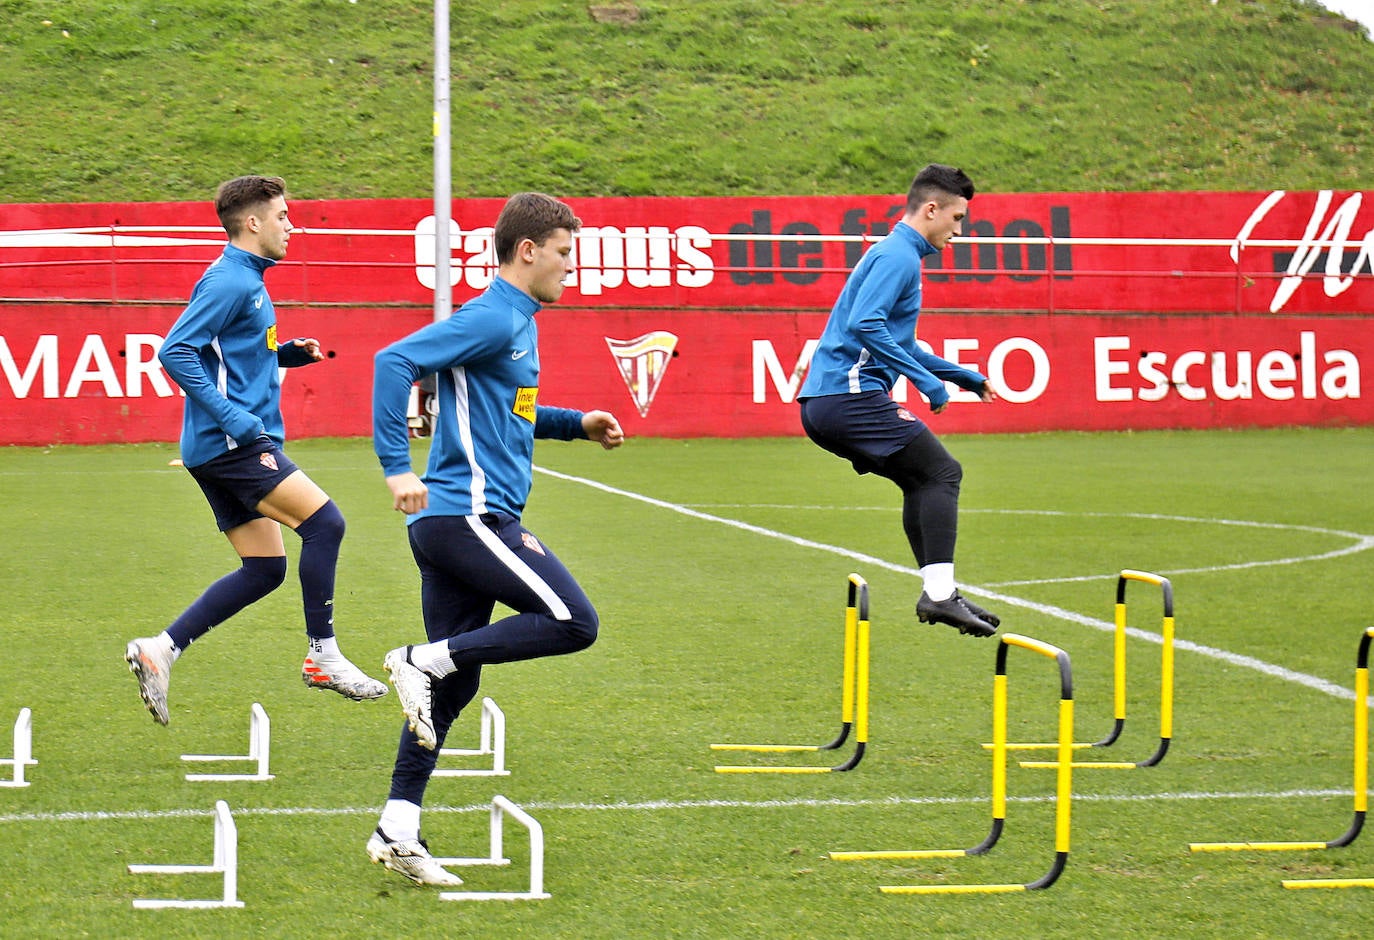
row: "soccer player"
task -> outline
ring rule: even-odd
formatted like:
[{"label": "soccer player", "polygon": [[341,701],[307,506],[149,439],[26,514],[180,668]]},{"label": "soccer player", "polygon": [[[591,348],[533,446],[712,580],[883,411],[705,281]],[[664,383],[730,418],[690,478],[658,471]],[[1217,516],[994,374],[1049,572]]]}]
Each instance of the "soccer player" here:
[{"label": "soccer player", "polygon": [[976,188],[962,169],[932,163],[917,174],[909,188],[903,217],[888,236],[864,254],[852,272],[832,309],[799,394],[802,424],[807,435],[822,448],[851,461],[857,473],[876,473],[896,483],[903,492],[902,525],[918,564],[924,589],[915,608],[919,621],[951,625],[967,636],[992,636],[1001,619],[964,598],[957,589],[953,565],[957,530],[957,505],[963,470],[923,421],[891,399],[893,384],[902,376],[928,398],[932,414],[943,413],[950,399],[944,383],[948,380],[990,402],[997,398],[986,377],[927,352],[916,343],[916,332],[922,297],[921,258],[940,252],[958,232]]},{"label": "soccer player", "polygon": [[[543,304],[557,302],[572,271],[573,234],[582,225],[569,206],[543,193],[519,193],[505,202],[492,235],[499,271],[489,288],[447,317],[383,349],[376,355],[373,397],[374,443],[396,509],[407,514],[409,544],[421,575],[421,606],[428,642],[391,650],[384,660],[405,714],[387,802],[366,848],[371,859],[419,884],[454,885],[461,881],[437,863],[420,836],[421,804],[443,740],[461,710],[477,695],[482,666],[576,652],[593,644],[599,618],[581,588],[552,551],[520,523],[531,485],[533,443],[536,438],[591,439],[609,451],[625,440],[617,419],[607,411],[582,412],[537,404],[540,364],[535,316]],[[413,473],[405,415],[410,389],[418,379],[437,372],[438,411],[424,480]],[[516,613],[491,623],[497,601]]]},{"label": "soccer player", "polygon": [[346,523],[336,504],[283,453],[284,429],[280,406],[279,368],[304,366],[322,358],[319,341],[309,337],[278,343],[276,318],[263,273],[286,255],[291,232],[283,180],[274,177],[244,176],[220,184],[214,206],[230,242],[204,273],[161,347],[158,358],[186,395],[180,450],[183,463],[204,492],[220,529],[240,558],[240,568],[214,582],[159,636],[131,640],[124,655],[139,683],[141,697],[157,722],[168,724],[167,696],[170,667],[195,639],[283,584],[288,566],[280,525],[291,527],[302,540],[298,566],[308,644],[301,675],[309,687],[334,690],[355,701],[385,696],[387,685],[364,674],[340,652],[332,623],[336,565]]}]

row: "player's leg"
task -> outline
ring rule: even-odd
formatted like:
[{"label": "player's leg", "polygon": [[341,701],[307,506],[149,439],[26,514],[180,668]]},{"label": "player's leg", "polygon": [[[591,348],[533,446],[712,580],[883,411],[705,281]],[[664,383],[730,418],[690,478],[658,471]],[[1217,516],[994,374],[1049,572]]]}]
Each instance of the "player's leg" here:
[{"label": "player's leg", "polygon": [[[377,824],[367,843],[367,851],[373,862],[381,863],[418,884],[449,886],[460,884],[461,880],[435,862],[421,833],[421,810],[424,796],[438,757],[438,748],[457,714],[476,695],[480,678],[480,667],[470,667],[436,680],[401,661],[397,673],[407,670],[425,683],[432,698],[434,727],[429,731],[438,737],[433,748],[421,744],[420,738],[408,719],[402,727],[387,800]],[[393,674],[400,694],[405,680],[400,674]]]},{"label": "player's leg", "polygon": [[962,478],[962,467],[928,428],[924,428],[901,449],[883,461],[876,472],[896,482],[903,492],[903,525],[926,583],[926,590],[933,598],[944,599],[954,592],[953,565],[957,535],[958,500]]},{"label": "player's leg", "polygon": [[433,567],[462,573],[467,582],[480,585],[485,593],[517,612],[496,622],[459,633],[445,642],[413,648],[412,662],[434,675],[444,675],[463,666],[501,663],[572,653],[589,647],[596,638],[599,620],[590,600],[555,554],[511,516],[491,514],[461,518],[466,531],[461,538],[444,538],[423,519],[411,526],[413,542]]},{"label": "player's leg", "polygon": [[302,541],[298,570],[309,649],[302,668],[302,678],[311,688],[331,689],[353,700],[378,698],[387,693],[385,684],[367,676],[347,659],[339,649],[334,628],[334,599],[337,562],[346,527],[344,517],[330,497],[302,471],[296,468],[280,451],[268,452],[279,467],[291,466],[291,471],[262,496],[254,508],[263,515],[293,529]]},{"label": "player's leg", "polygon": [[958,628],[962,633],[978,636],[991,636],[1000,622],[999,618],[969,602],[958,592],[954,574],[954,558],[958,524],[958,502],[963,468],[928,428],[923,427],[904,447],[882,461],[876,472],[897,483],[903,493],[903,524],[919,566],[924,588],[917,605],[918,618],[924,622],[941,622]]},{"label": "player's leg", "polygon": [[[413,756],[421,758],[410,778],[420,781],[417,797],[434,764],[434,752],[441,746],[454,719],[477,692],[481,664],[472,664],[457,670],[450,661],[442,673],[423,670],[409,655],[413,647],[402,647],[388,653],[385,663],[408,719],[408,729],[427,753]],[[461,517],[437,517],[416,522],[409,527],[412,547],[421,573],[421,601],[428,642],[417,648],[444,650],[452,637],[483,628],[489,623],[496,601],[480,579],[469,579],[453,569],[436,568],[416,546],[415,527],[429,528],[432,537],[444,538],[436,534],[462,525]],[[402,752],[408,747],[403,734]]]},{"label": "player's leg", "polygon": [[857,473],[876,473],[894,481],[903,492],[903,528],[922,574],[924,590],[917,613],[921,620],[947,623],[973,635],[992,635],[999,621],[985,610],[980,617],[957,591],[953,564],[957,527],[957,508],[962,469],[929,429],[909,411],[879,391],[854,394],[823,396],[802,401],[801,420],[807,435],[820,446],[851,461]]},{"label": "player's leg", "polygon": [[287,564],[279,526],[243,505],[230,487],[218,481],[216,467],[203,472],[197,467],[192,472],[203,491],[221,529],[240,558],[240,567],[212,583],[169,627],[156,637],[137,638],[127,645],[125,658],[138,680],[141,698],[157,722],[168,724],[167,697],[171,664],[196,640],[244,608],[275,590],[284,581]]},{"label": "player's leg", "polygon": [[[388,798],[374,833],[368,838],[368,856],[417,883],[446,886],[460,883],[456,876],[439,866],[430,855],[426,841],[421,837],[421,811],[424,795],[445,736],[461,710],[475,697],[479,687],[481,666],[468,666],[441,678],[432,678],[395,653],[387,656],[388,667],[407,715],[398,746]],[[416,558],[421,571],[422,609],[429,641],[437,641],[489,623],[495,600],[430,566],[418,552]],[[438,521],[440,527],[459,520]]]}]

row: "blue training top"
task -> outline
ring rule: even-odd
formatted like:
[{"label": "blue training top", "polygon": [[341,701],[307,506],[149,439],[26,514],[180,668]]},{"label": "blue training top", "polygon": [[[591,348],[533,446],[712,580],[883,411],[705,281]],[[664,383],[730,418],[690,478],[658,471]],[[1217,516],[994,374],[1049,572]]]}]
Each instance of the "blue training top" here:
[{"label": "blue training top", "polygon": [[159,352],[160,363],[186,394],[181,441],[181,455],[185,466],[194,467],[265,434],[281,447],[285,436],[280,406],[280,367],[293,367],[315,361],[293,342],[279,347],[274,307],[264,285],[263,272],[275,262],[229,244],[198,280],[187,306],[166,336]]},{"label": "blue training top", "polygon": [[979,373],[959,366],[922,349],[915,340],[922,297],[921,259],[938,251],[918,232],[903,221],[898,223],[889,235],[865,253],[851,273],[836,302],[810,362],[809,369],[798,399],[876,390],[890,393],[899,376],[905,376],[937,408],[949,400],[943,380],[948,380],[968,390],[979,391],[987,379]]},{"label": "blue training top", "polygon": [[449,318],[434,323],[382,349],[376,354],[373,395],[373,445],[387,477],[412,470],[406,415],[411,385],[426,374],[437,374],[438,411],[424,480],[429,490],[427,509],[409,516],[408,523],[425,516],[503,513],[520,518],[531,487],[534,438],[585,439],[580,411],[537,405],[539,362],[535,316],[542,305],[499,276],[482,294],[462,305]]}]

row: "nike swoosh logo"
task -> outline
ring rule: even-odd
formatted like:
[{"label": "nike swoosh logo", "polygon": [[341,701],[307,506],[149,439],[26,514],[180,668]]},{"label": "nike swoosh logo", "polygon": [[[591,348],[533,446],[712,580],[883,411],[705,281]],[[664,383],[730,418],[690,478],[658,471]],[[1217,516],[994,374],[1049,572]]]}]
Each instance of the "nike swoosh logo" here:
[{"label": "nike swoosh logo", "polygon": [[254,304],[254,309],[261,309],[263,302],[263,296],[260,295],[259,297],[255,299]]},{"label": "nike swoosh logo", "polygon": [[511,357],[512,360],[519,360],[529,353],[530,349],[526,349],[522,350],[516,350],[512,352]]}]

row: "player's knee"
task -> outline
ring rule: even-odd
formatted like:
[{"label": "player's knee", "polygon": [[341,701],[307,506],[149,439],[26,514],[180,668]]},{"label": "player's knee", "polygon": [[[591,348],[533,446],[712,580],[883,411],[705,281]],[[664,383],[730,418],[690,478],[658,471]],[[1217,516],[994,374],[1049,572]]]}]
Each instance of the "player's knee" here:
[{"label": "player's knee", "polygon": [[296,528],[296,532],[303,541],[312,541],[317,540],[328,543],[340,543],[344,537],[346,526],[344,516],[332,499],[330,499]]},{"label": "player's knee", "polygon": [[575,610],[571,619],[563,622],[562,626],[569,646],[569,652],[576,652],[590,647],[597,638],[599,630],[599,617],[593,608],[588,606],[581,610]]},{"label": "player's knee", "polygon": [[952,486],[956,488],[961,484],[963,472],[961,464],[952,457],[948,457],[940,461],[932,468],[931,477],[934,481]]},{"label": "player's knee", "polygon": [[243,557],[241,570],[252,592],[259,598],[264,597],[282,584],[286,578],[287,568],[287,560],[285,556],[274,556],[270,557]]}]

